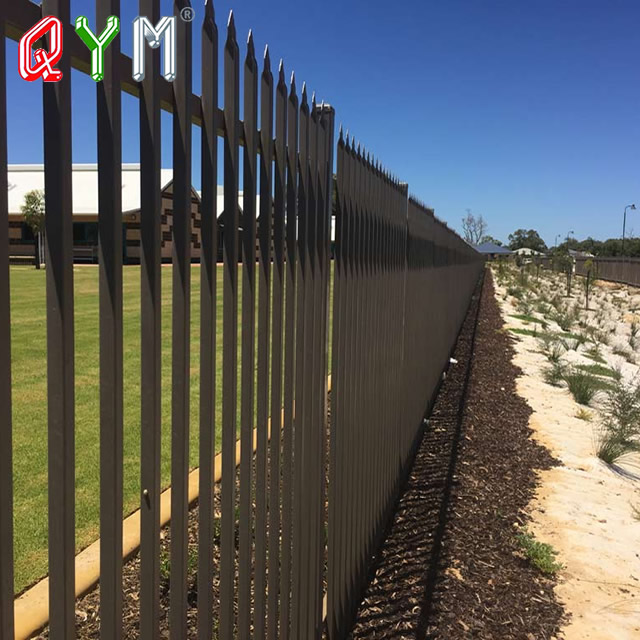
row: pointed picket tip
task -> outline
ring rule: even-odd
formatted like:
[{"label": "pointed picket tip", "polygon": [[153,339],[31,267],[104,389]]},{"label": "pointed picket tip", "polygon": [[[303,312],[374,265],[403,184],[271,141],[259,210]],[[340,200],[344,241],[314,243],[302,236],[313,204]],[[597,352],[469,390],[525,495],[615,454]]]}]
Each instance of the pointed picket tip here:
[{"label": "pointed picket tip", "polygon": [[213,0],[206,0],[205,5],[205,21],[210,21],[215,20],[215,13],[214,4]]},{"label": "pointed picket tip", "polygon": [[293,70],[290,77],[290,96],[293,96],[292,97],[296,95],[296,86],[295,73]]},{"label": "pointed picket tip", "polygon": [[256,56],[255,55],[255,49],[253,36],[252,31],[252,29],[250,29],[248,34],[247,41],[247,46],[248,50],[247,55],[251,54],[252,57]]},{"label": "pointed picket tip", "polygon": [[270,68],[271,65],[268,44],[265,47],[263,55],[263,59],[265,67],[267,66]]},{"label": "pointed picket tip", "polygon": [[343,141],[343,128],[342,123],[340,123],[339,128],[339,140],[342,141]]},{"label": "pointed picket tip", "polygon": [[306,82],[303,82],[302,88],[301,97],[303,103],[307,103],[307,95]]},{"label": "pointed picket tip", "polygon": [[346,130],[345,139],[345,144],[348,150],[350,143],[350,139],[349,132],[350,131]]},{"label": "pointed picket tip", "polygon": [[236,31],[233,10],[230,10],[229,16],[227,24],[228,35],[228,39],[236,40]]},{"label": "pointed picket tip", "polygon": [[283,59],[280,59],[279,63],[278,74],[278,87],[281,91],[283,88],[286,92],[286,84],[284,66]]}]

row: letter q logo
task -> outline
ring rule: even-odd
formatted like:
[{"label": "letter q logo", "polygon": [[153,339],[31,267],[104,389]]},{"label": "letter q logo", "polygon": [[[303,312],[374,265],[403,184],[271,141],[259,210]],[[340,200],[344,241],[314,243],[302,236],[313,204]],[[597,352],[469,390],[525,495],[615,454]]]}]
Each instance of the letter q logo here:
[{"label": "letter q logo", "polygon": [[[28,31],[24,35],[20,41],[19,50],[19,73],[23,79],[32,82],[41,77],[46,82],[57,82],[62,79],[63,73],[53,67],[60,61],[63,50],[63,30],[61,21],[57,17],[49,16],[44,18]],[[31,51],[34,44],[49,32],[51,33],[50,40],[51,51],[47,52],[43,49],[34,50],[33,56],[36,62],[36,66],[32,65],[32,58]]]}]

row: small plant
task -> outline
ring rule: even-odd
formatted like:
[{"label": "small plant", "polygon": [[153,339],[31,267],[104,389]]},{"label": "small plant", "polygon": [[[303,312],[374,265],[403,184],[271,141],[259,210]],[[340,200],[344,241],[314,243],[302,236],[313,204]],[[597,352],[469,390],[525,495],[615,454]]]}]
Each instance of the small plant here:
[{"label": "small plant", "polygon": [[640,452],[640,387],[637,383],[633,382],[628,384],[621,383],[609,389],[602,410],[602,420],[596,443],[596,455],[606,463],[612,464],[631,453]]},{"label": "small plant", "polygon": [[552,386],[561,387],[566,373],[566,365],[561,361],[550,364],[552,365],[544,369],[543,374],[543,378],[546,383]]},{"label": "small plant", "polygon": [[635,504],[637,505],[632,505],[632,513],[635,520],[640,521],[640,504]]},{"label": "small plant", "polygon": [[613,353],[622,357],[628,362],[634,365],[636,361],[634,353],[623,347],[617,346],[612,349]]},{"label": "small plant", "polygon": [[610,430],[605,428],[600,431],[597,442],[596,455],[607,464],[612,465],[619,461],[626,456],[630,454],[640,452],[640,442],[623,439],[615,430]]},{"label": "small plant", "polygon": [[570,392],[573,396],[575,401],[583,405],[589,405],[593,399],[600,387],[597,380],[592,374],[578,369],[574,369],[563,377]]},{"label": "small plant", "polygon": [[578,351],[579,347],[583,345],[587,340],[581,335],[577,335],[573,337],[562,338],[561,342],[567,352],[568,351],[573,350]]},{"label": "small plant", "polygon": [[545,353],[545,354],[550,363],[559,363],[563,353],[563,349],[562,345],[555,341]]},{"label": "small plant", "polygon": [[537,568],[543,573],[552,575],[564,568],[563,565],[556,560],[558,553],[552,546],[547,543],[542,543],[536,540],[532,533],[526,530],[522,530],[517,534],[516,539],[522,551],[531,564]]},{"label": "small plant", "polygon": [[508,287],[507,292],[509,295],[519,300],[523,297],[524,293],[524,291],[522,287],[512,285]]},{"label": "small plant", "polygon": [[563,311],[557,311],[552,315],[551,319],[559,326],[562,331],[568,331],[572,328],[573,321],[572,317],[567,313]]},{"label": "small plant", "polygon": [[532,299],[530,295],[526,295],[519,299],[516,305],[517,309],[525,316],[531,316],[533,309],[533,304]]},{"label": "small plant", "polygon": [[575,417],[579,419],[587,422],[591,422],[593,418],[593,416],[591,412],[581,407],[577,412],[575,416]]},{"label": "small plant", "polygon": [[[163,583],[168,583],[170,579],[171,569],[171,561],[170,552],[163,549],[160,553],[160,578]],[[187,573],[190,575],[195,575],[197,571],[198,561],[198,554],[197,547],[193,545],[189,545],[188,549],[187,564]]]},{"label": "small plant", "polygon": [[601,350],[599,345],[594,345],[594,346],[586,350],[584,353],[585,356],[596,362],[604,364],[607,361],[602,357]]}]

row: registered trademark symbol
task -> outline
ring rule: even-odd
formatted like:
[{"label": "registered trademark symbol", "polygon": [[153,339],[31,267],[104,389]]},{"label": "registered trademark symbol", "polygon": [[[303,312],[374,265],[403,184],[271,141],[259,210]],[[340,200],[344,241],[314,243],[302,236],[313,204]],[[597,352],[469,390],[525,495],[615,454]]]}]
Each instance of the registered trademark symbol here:
[{"label": "registered trademark symbol", "polygon": [[181,10],[180,14],[181,18],[184,22],[191,22],[194,20],[195,16],[195,12],[193,8],[191,7],[185,7]]}]

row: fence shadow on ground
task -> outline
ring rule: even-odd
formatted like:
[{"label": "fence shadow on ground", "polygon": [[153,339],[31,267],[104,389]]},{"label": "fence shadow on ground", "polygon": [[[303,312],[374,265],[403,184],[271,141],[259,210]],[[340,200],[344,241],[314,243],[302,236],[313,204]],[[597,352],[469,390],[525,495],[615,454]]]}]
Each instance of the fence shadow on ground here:
[{"label": "fence shadow on ground", "polygon": [[424,640],[428,637],[436,592],[444,570],[441,564],[442,540],[455,505],[451,505],[451,492],[457,481],[456,473],[462,433],[462,425],[472,365],[472,357],[480,293],[477,289],[453,355],[457,363],[451,366],[437,396],[432,414],[417,452],[414,464],[398,504],[397,512],[371,570],[372,578],[358,613],[355,625],[350,637],[355,640],[408,637]]}]

